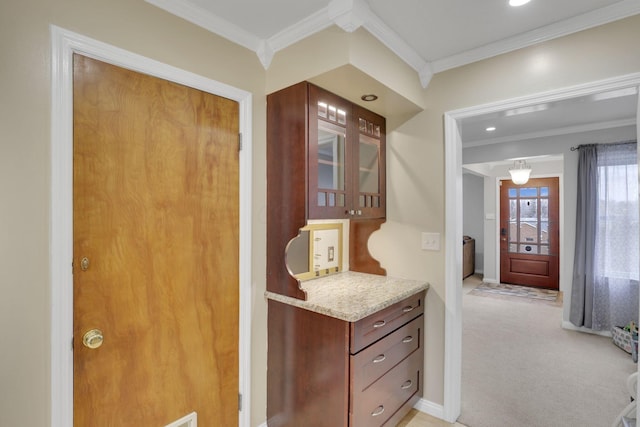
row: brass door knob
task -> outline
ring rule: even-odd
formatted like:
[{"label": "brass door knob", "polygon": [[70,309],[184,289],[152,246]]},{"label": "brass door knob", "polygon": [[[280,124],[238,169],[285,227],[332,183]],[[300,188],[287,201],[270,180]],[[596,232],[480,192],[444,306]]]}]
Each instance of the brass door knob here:
[{"label": "brass door knob", "polygon": [[103,343],[103,334],[101,330],[97,329],[92,329],[88,331],[83,335],[83,345],[90,349],[96,349],[100,347]]}]

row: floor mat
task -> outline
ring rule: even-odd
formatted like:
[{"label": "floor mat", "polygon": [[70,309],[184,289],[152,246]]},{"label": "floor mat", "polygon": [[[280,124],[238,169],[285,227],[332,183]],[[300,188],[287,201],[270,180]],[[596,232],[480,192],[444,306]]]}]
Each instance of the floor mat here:
[{"label": "floor mat", "polygon": [[489,296],[509,299],[514,298],[524,301],[537,302],[556,305],[562,303],[561,292],[557,291],[523,286],[508,284],[501,284],[483,282],[468,293],[471,295],[482,296]]}]

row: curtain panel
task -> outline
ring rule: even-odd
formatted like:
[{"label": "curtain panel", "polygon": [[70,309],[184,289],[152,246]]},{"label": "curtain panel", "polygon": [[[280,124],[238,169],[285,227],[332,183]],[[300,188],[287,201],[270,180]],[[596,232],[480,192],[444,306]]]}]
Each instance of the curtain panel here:
[{"label": "curtain panel", "polygon": [[578,184],[576,228],[576,240],[573,281],[571,297],[570,320],[573,324],[599,331],[609,330],[614,326],[623,326],[630,322],[638,320],[638,284],[640,252],[639,247],[639,225],[637,143],[585,145],[580,147],[578,169]]}]

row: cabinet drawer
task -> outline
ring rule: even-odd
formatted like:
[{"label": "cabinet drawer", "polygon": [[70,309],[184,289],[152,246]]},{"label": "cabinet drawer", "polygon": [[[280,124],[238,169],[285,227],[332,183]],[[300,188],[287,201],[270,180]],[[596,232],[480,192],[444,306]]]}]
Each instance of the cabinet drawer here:
[{"label": "cabinet drawer", "polygon": [[421,389],[422,351],[416,351],[368,388],[364,392],[352,394],[352,404],[350,410],[350,427],[378,427],[384,425],[386,421]]},{"label": "cabinet drawer", "polygon": [[424,292],[420,292],[367,317],[351,324],[350,335],[350,350],[351,354],[355,354],[376,341],[423,313],[424,309]]},{"label": "cabinet drawer", "polygon": [[351,388],[353,392],[358,393],[363,391],[378,379],[415,351],[422,347],[422,337],[423,317],[422,315],[409,323],[355,355],[350,356],[350,369],[352,373]]}]

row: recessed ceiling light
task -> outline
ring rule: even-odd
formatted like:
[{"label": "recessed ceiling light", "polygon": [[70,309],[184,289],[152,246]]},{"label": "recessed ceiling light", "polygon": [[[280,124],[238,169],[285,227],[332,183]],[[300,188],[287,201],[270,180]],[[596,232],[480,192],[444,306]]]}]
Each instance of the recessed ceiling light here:
[{"label": "recessed ceiling light", "polygon": [[528,3],[531,0],[509,0],[509,5],[513,7],[516,7],[521,6]]},{"label": "recessed ceiling light", "polygon": [[378,96],[374,94],[364,94],[366,95],[362,95],[361,98],[364,101],[369,102],[374,101],[378,99]]},{"label": "recessed ceiling light", "polygon": [[494,126],[489,126],[491,127],[487,127],[485,130],[488,132],[492,132],[496,130],[496,127]]}]

